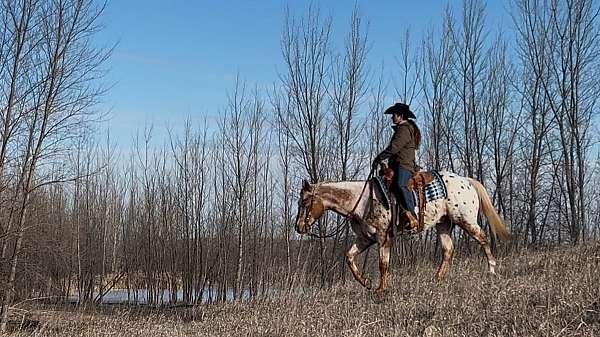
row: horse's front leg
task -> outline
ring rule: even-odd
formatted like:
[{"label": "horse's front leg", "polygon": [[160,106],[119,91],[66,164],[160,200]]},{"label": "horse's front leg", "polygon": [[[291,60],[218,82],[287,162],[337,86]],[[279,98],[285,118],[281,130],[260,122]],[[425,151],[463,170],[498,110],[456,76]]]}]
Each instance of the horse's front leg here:
[{"label": "horse's front leg", "polygon": [[391,231],[387,230],[386,233],[379,236],[379,260],[380,282],[378,287],[376,290],[377,293],[382,293],[388,288],[389,284],[389,269],[390,255],[392,240],[391,235]]},{"label": "horse's front leg", "polygon": [[453,225],[450,220],[446,218],[441,222],[437,226],[437,231],[438,237],[442,247],[443,257],[442,262],[436,274],[436,281],[442,281],[449,269],[452,256],[454,250],[452,236]]},{"label": "horse's front leg", "polygon": [[369,279],[364,277],[363,273],[359,270],[356,264],[356,259],[360,254],[374,243],[373,241],[359,235],[349,250],[346,254],[346,260],[355,278],[360,284],[369,289],[371,288],[371,283]]}]

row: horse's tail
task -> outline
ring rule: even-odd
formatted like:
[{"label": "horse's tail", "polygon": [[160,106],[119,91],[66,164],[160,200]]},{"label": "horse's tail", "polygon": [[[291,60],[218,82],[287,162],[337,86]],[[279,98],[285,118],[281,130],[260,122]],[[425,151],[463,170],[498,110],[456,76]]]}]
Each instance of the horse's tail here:
[{"label": "horse's tail", "polygon": [[496,236],[498,238],[503,241],[507,240],[510,236],[510,233],[503,221],[497,212],[484,186],[478,181],[473,179],[469,179],[472,185],[473,185],[477,192],[483,212],[491,226],[491,230]]}]

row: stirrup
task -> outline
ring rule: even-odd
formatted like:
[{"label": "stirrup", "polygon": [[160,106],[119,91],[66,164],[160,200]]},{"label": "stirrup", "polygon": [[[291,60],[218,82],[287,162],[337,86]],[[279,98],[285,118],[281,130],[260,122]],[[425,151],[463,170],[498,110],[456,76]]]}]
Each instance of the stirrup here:
[{"label": "stirrup", "polygon": [[409,211],[403,210],[403,216],[401,222],[397,223],[398,231],[401,235],[406,235],[415,234],[420,232],[419,223],[413,214]]}]

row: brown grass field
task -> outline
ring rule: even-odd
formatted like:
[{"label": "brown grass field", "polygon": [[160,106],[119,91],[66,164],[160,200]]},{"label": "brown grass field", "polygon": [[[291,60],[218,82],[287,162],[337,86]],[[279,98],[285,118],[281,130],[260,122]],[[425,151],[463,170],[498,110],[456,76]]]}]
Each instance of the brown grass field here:
[{"label": "brown grass field", "polygon": [[31,326],[13,332],[12,336],[276,336],[600,336],[600,243],[581,246],[522,252],[499,259],[499,277],[488,276],[483,258],[476,256],[470,258],[455,256],[449,276],[443,283],[432,282],[436,266],[428,262],[409,270],[392,269],[392,288],[384,297],[376,297],[353,282],[308,295],[244,303],[217,304],[186,308],[139,309],[117,306],[83,309],[47,307],[30,309]]}]

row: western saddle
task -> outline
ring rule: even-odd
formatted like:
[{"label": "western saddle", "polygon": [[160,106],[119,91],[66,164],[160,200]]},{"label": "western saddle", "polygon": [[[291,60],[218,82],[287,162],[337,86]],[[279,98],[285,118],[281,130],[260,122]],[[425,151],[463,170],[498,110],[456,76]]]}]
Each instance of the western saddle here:
[{"label": "western saddle", "polygon": [[[425,189],[428,184],[434,181],[434,177],[430,172],[424,171],[418,171],[408,180],[407,188],[410,192],[414,192],[418,197],[418,218],[416,224],[409,219],[404,208],[397,199],[398,199],[395,193],[391,193],[391,195],[395,201],[395,206],[392,206],[392,220],[399,230],[400,234],[409,234],[421,232],[424,228],[424,213],[427,201],[425,193]],[[389,190],[396,190],[392,186],[394,175],[393,169],[387,168],[382,168],[379,173]],[[400,212],[400,210],[404,210],[404,212]]]}]

